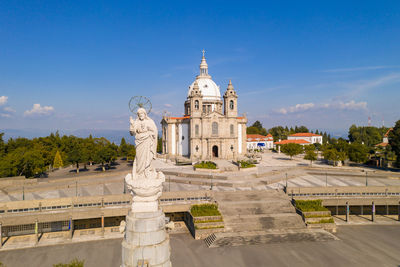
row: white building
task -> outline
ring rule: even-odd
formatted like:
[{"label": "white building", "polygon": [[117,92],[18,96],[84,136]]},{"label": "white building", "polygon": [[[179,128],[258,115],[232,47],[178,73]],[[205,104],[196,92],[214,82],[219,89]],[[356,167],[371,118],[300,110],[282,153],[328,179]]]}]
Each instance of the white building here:
[{"label": "white building", "polygon": [[257,134],[247,134],[246,143],[247,141],[247,150],[251,150],[260,149],[262,150],[267,149],[272,149],[273,147],[273,137],[270,133],[266,136],[261,135]]},{"label": "white building", "polygon": [[289,135],[287,139],[288,140],[304,140],[312,144],[318,143],[322,145],[322,136],[317,134],[311,133],[294,133],[296,134]]}]

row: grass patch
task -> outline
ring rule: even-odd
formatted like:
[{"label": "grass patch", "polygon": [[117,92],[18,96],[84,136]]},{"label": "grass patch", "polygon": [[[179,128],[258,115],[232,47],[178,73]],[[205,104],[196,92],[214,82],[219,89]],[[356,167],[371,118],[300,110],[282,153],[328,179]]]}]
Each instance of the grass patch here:
[{"label": "grass patch", "polygon": [[305,215],[304,213],[304,218],[315,218],[322,217],[320,218],[327,217],[331,217],[331,215],[327,214],[323,215],[315,214],[309,214]]},{"label": "grass patch", "polygon": [[217,220],[211,220],[199,221],[195,221],[195,224],[207,223],[218,222],[223,222],[223,219],[219,219]]},{"label": "grass patch", "polygon": [[196,224],[195,226],[195,229],[199,230],[204,229],[211,229],[224,228],[224,227],[223,225],[215,226],[200,227],[199,228]]},{"label": "grass patch", "polygon": [[319,224],[330,223],[334,223],[334,219],[332,218],[328,218],[330,219],[322,219],[318,221],[314,222],[307,222],[307,224]]},{"label": "grass patch", "polygon": [[238,161],[238,163],[241,169],[242,168],[247,168],[256,167],[256,165],[249,161],[248,161],[240,160],[242,161]]},{"label": "grass patch", "polygon": [[221,215],[216,204],[197,204],[199,205],[194,205],[192,206],[190,211],[193,217],[210,216],[217,216]]},{"label": "grass patch", "polygon": [[295,200],[295,202],[296,208],[297,208],[303,212],[320,211],[328,211],[328,209],[322,206],[322,200]]},{"label": "grass patch", "polygon": [[217,165],[213,162],[209,161],[203,161],[194,165],[195,168],[212,169],[217,169]]}]

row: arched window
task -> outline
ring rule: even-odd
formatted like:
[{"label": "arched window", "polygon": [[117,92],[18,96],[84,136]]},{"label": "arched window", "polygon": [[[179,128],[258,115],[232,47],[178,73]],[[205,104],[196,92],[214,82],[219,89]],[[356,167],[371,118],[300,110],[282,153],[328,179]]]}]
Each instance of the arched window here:
[{"label": "arched window", "polygon": [[218,135],[218,123],[217,122],[213,122],[212,125],[212,135]]},{"label": "arched window", "polygon": [[234,107],[234,101],[232,100],[230,100],[230,109],[232,109],[233,111]]},{"label": "arched window", "polygon": [[195,109],[198,110],[199,108],[199,101],[197,100],[195,100]]},{"label": "arched window", "polygon": [[233,136],[234,134],[234,126],[232,123],[230,126],[230,135]]}]

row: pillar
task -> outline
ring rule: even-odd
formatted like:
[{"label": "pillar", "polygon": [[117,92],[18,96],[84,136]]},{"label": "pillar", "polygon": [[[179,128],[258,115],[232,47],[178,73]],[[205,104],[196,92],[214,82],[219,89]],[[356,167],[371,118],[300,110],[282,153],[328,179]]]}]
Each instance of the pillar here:
[{"label": "pillar", "polygon": [[360,206],[360,212],[362,216],[363,214],[363,205]]},{"label": "pillar", "polygon": [[346,204],[346,222],[349,222],[349,205],[347,201]]},{"label": "pillar", "polygon": [[389,206],[386,202],[386,215],[389,215]]},{"label": "pillar", "polygon": [[336,215],[338,215],[338,204],[336,204]]},{"label": "pillar", "polygon": [[400,202],[399,200],[398,207],[398,221],[400,221]]},{"label": "pillar", "polygon": [[73,238],[74,224],[72,217],[70,217],[69,222],[69,238],[71,239]]},{"label": "pillar", "polygon": [[35,245],[37,245],[39,241],[38,226],[38,221],[36,218],[35,223]]},{"label": "pillar", "polygon": [[373,200],[372,204],[372,208],[371,221],[374,222],[375,218],[375,204]]},{"label": "pillar", "polygon": [[2,238],[2,223],[0,223],[0,250],[2,247],[2,243],[3,245]]},{"label": "pillar", "polygon": [[104,231],[105,233],[104,224],[104,214],[102,214],[101,219],[101,229],[102,227],[101,232],[102,237],[104,237]]}]

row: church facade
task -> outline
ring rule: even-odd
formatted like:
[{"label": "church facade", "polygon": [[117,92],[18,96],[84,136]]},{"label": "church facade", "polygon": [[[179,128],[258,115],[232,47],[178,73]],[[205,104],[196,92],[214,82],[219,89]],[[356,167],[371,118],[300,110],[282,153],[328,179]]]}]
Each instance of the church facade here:
[{"label": "church facade", "polygon": [[235,159],[246,153],[246,126],[247,120],[246,116],[238,117],[238,96],[230,80],[222,99],[219,86],[217,86],[208,73],[208,67],[203,50],[203,55],[200,66],[200,73],[189,87],[187,98],[184,104],[184,115],[181,117],[171,117],[163,116],[161,123],[162,127],[162,146],[163,154],[172,159],[181,156],[189,158],[193,161],[200,160],[206,160],[218,158],[225,159]]}]

